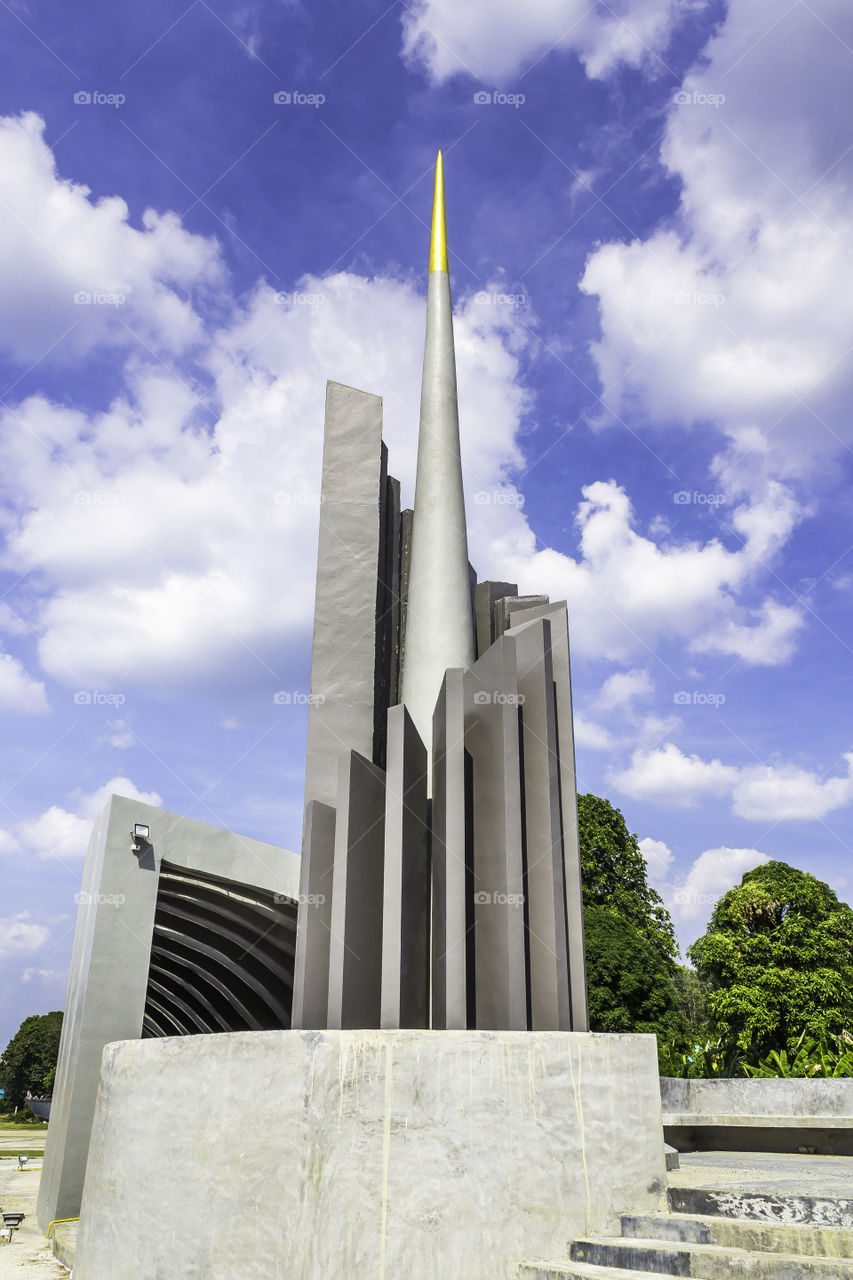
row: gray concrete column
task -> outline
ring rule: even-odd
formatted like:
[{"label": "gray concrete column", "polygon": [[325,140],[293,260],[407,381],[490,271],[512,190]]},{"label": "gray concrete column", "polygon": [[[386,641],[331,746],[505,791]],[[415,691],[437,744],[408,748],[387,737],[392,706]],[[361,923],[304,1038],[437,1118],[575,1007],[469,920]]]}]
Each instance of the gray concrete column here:
[{"label": "gray concrete column", "polygon": [[295,1028],[322,1029],[326,1027],[328,1008],[330,939],[336,815],[334,808],[319,801],[310,801],[306,807],[300,874],[299,902],[294,969],[294,993],[291,1025]]},{"label": "gray concrete column", "polygon": [[465,750],[464,673],[456,668],[446,671],[433,718],[432,875],[433,879],[432,950],[432,1028],[459,1030],[468,1028],[473,1009],[473,860],[470,795],[470,763]]},{"label": "gray concrete column", "polygon": [[429,849],[426,749],[405,706],[396,706],[388,711],[385,826],[381,1028],[429,1028],[429,938],[428,925],[430,906]]},{"label": "gray concrete column", "polygon": [[339,766],[332,894],[327,1027],[334,1029],[379,1028],[381,1012],[384,857],[385,778],[383,771],[353,750],[341,756]]}]

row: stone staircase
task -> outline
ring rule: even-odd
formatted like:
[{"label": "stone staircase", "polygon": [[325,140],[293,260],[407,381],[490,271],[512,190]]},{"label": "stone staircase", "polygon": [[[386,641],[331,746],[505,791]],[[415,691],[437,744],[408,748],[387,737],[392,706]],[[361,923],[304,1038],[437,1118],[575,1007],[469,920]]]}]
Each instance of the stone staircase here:
[{"label": "stone staircase", "polygon": [[678,1185],[668,1188],[669,1212],[622,1215],[620,1236],[579,1238],[572,1243],[569,1262],[528,1262],[519,1269],[519,1280],[646,1280],[650,1274],[720,1280],[747,1277],[751,1280],[853,1280],[853,1199],[770,1192],[739,1187]]}]

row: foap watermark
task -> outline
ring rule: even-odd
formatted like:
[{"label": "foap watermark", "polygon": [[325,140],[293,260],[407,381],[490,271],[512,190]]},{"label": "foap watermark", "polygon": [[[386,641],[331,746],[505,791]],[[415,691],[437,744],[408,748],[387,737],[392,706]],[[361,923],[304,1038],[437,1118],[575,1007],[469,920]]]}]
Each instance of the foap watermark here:
[{"label": "foap watermark", "polygon": [[111,306],[116,308],[125,304],[127,299],[125,294],[102,291],[93,291],[81,290],[74,293],[73,298],[74,305]]},{"label": "foap watermark", "polygon": [[688,105],[711,106],[717,109],[727,101],[724,93],[710,93],[699,90],[679,90],[673,96],[674,105],[683,106]]},{"label": "foap watermark", "polygon": [[274,93],[273,100],[275,105],[284,105],[307,106],[318,108],[326,102],[326,95],[317,91],[308,93],[296,90],[287,91],[279,90]]},{"label": "foap watermark", "polygon": [[313,894],[300,894],[294,897],[290,895],[275,893],[273,896],[273,900],[277,905],[298,903],[299,906],[316,907],[324,905],[326,901],[326,895],[317,893]]},{"label": "foap watermark", "polygon": [[126,901],[126,895],[120,894],[89,893],[81,891],[74,895],[74,901],[76,905],[90,906],[92,905],[103,906],[122,906]]},{"label": "foap watermark", "polygon": [[694,305],[719,307],[725,304],[726,298],[724,294],[720,293],[691,292],[684,290],[676,292],[673,296],[676,305]]},{"label": "foap watermark", "polygon": [[281,291],[276,293],[275,300],[277,304],[288,306],[312,306],[323,305],[326,301],[326,295],[322,293],[315,293],[304,291]]},{"label": "foap watermark", "polygon": [[117,507],[126,503],[126,495],[120,493],[97,491],[78,491],[74,496],[73,502],[77,505],[86,506]]},{"label": "foap watermark", "polygon": [[123,706],[126,702],[126,695],[119,692],[109,692],[97,690],[79,690],[73,694],[73,701],[76,705],[111,706]]},{"label": "foap watermark", "polygon": [[475,293],[473,301],[477,304],[507,306],[515,308],[524,307],[527,303],[527,296],[521,292],[517,293],[482,290]]},{"label": "foap watermark", "polygon": [[321,505],[324,500],[323,494],[318,492],[289,490],[291,491],[278,491],[274,496],[275,505],[288,506],[310,506]]},{"label": "foap watermark", "polygon": [[481,490],[474,493],[474,502],[478,505],[492,505],[511,506],[521,509],[525,504],[525,496],[515,491],[504,490],[486,491]]},{"label": "foap watermark", "polygon": [[526,700],[524,694],[508,693],[499,691],[477,690],[473,696],[474,705],[497,705],[522,706]]},{"label": "foap watermark", "polygon": [[509,106],[517,109],[527,101],[524,93],[510,93],[498,91],[477,90],[473,96],[473,100],[476,105],[488,105]]},{"label": "foap watermark", "polygon": [[73,101],[75,105],[85,105],[108,106],[117,109],[126,103],[126,96],[122,93],[107,93],[96,90],[92,91],[79,90],[73,94]]},{"label": "foap watermark", "polygon": [[718,708],[726,702],[725,694],[699,691],[678,691],[673,698],[674,704],[679,706],[692,705],[711,706]]},{"label": "foap watermark", "polygon": [[491,905],[502,905],[514,907],[524,906],[525,898],[523,894],[515,894],[500,892],[476,891],[473,896],[474,904],[478,906]]},{"label": "foap watermark", "polygon": [[318,706],[323,704],[326,699],[324,694],[314,694],[301,691],[278,691],[273,696],[273,704],[278,705]]},{"label": "foap watermark", "polygon": [[725,494],[694,491],[679,491],[673,494],[673,502],[677,505],[686,505],[693,504],[698,505],[717,506],[726,503]]}]

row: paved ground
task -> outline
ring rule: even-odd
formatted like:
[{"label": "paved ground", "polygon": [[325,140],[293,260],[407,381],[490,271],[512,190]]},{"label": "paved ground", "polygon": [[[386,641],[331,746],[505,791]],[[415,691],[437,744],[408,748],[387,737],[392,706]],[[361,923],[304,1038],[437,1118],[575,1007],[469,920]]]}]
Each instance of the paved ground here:
[{"label": "paved ground", "polygon": [[15,1131],[11,1132],[0,1129],[0,1158],[7,1151],[44,1151],[47,1132],[47,1125],[21,1131]]},{"label": "paved ground", "polygon": [[[0,1207],[8,1212],[23,1211],[27,1216],[19,1229],[14,1233],[12,1245],[0,1246],[0,1280],[9,1280],[13,1277],[29,1277],[56,1280],[68,1280],[69,1272],[56,1261],[43,1234],[38,1230],[35,1219],[35,1205],[40,1175],[35,1170],[19,1173],[16,1160],[0,1158]],[[34,1165],[40,1167],[40,1161],[33,1161]]]},{"label": "paved ground", "polygon": [[668,1174],[669,1186],[698,1186],[791,1195],[853,1199],[853,1157],[790,1155],[768,1153],[706,1152],[680,1155],[680,1168]]}]

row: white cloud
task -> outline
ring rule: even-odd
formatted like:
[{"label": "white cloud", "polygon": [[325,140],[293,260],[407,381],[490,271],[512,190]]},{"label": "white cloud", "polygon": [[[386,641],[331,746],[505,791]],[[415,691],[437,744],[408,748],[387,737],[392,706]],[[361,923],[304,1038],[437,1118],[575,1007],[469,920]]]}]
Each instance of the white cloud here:
[{"label": "white cloud", "polygon": [[626,672],[616,672],[605,681],[597,699],[598,705],[605,710],[612,710],[629,706],[635,699],[649,695],[654,691],[652,681],[647,669],[634,669]]},{"label": "white cloud", "polygon": [[440,82],[455,74],[465,72],[487,83],[503,83],[514,74],[525,71],[551,49],[575,50],[582,59],[590,76],[601,77],[620,64],[658,68],[680,7],[671,0],[616,0],[603,8],[588,5],[582,0],[532,0],[522,6],[513,0],[467,0],[463,5],[450,0],[411,0],[403,16],[403,54],[410,63],[424,66],[434,80]]},{"label": "white cloud", "polygon": [[[187,292],[203,291],[221,280],[222,270],[217,242],[185,231],[174,214],[143,213],[141,230],[131,226],[127,204],[117,196],[93,202],[88,188],[57,177],[53,154],[43,139],[44,121],[32,112],[13,118],[0,118],[0,197],[4,212],[0,232],[4,304],[0,325],[0,343],[25,363],[39,358],[52,346],[54,358],[71,359],[98,344],[133,346],[139,340],[170,352],[178,352],[202,338],[202,322]],[[93,297],[90,303],[74,302],[80,295]],[[125,298],[115,305],[98,298]]]},{"label": "white cloud", "polygon": [[117,749],[127,749],[134,745],[136,739],[134,734],[130,728],[128,722],[124,720],[119,720],[110,723],[109,727],[111,730],[108,741],[111,746]]},{"label": "white cloud", "polygon": [[18,659],[9,654],[0,652],[0,709],[10,713],[27,714],[40,714],[49,711],[44,684],[31,677]]},{"label": "white cloud", "polygon": [[847,774],[822,780],[817,774],[790,764],[733,766],[716,759],[707,762],[696,755],[686,755],[670,741],[657,750],[635,750],[628,769],[612,774],[610,780],[618,790],[636,799],[676,807],[690,807],[707,798],[729,797],[733,814],[751,821],[770,822],[822,819],[831,812],[853,802],[853,752],[843,756],[847,766]]},{"label": "white cloud", "polygon": [[576,745],[593,750],[609,750],[614,745],[612,736],[606,728],[591,720],[582,714],[576,712],[573,717],[574,736]]},{"label": "white cloud", "polygon": [[[603,245],[589,257],[581,288],[600,299],[602,334],[594,348],[607,406],[620,413],[640,404],[644,423],[718,423],[732,444],[717,465],[723,489],[759,489],[767,476],[800,479],[851,439],[850,397],[853,390],[853,369],[847,356],[853,319],[853,223],[850,194],[853,159],[837,105],[848,96],[853,13],[845,0],[819,0],[814,5],[730,0],[725,21],[684,83],[681,102],[671,107],[661,159],[683,186],[677,219],[643,240]],[[724,96],[712,106],[708,95]]]},{"label": "white cloud", "polygon": [[35,922],[28,910],[12,916],[0,919],[0,957],[14,957],[22,955],[29,955],[43,948],[49,939],[50,931],[45,925]]},{"label": "white cloud", "polygon": [[[524,589],[548,590],[553,598],[569,600],[575,651],[622,662],[665,641],[683,641],[696,650],[730,652],[736,635],[745,661],[765,664],[783,660],[789,648],[767,635],[768,618],[777,624],[772,636],[779,636],[780,608],[770,598],[756,611],[748,612],[738,600],[765,571],[766,564],[783,548],[799,518],[799,506],[785,486],[771,483],[758,501],[737,506],[731,514],[731,528],[741,545],[732,551],[718,537],[704,543],[687,541],[658,544],[636,531],[632,504],[625,490],[613,481],[587,484],[577,516],[581,554],[577,561],[550,548],[537,549],[534,534],[519,512],[504,519],[504,535],[492,540],[483,559],[494,576],[520,581]],[[476,511],[471,526],[478,529]]]},{"label": "white cloud", "polygon": [[[239,304],[222,285],[217,313],[226,318],[195,352],[195,364],[215,381],[215,399],[202,410],[186,377],[135,355],[125,361],[123,389],[106,409],[90,412],[33,395],[5,413],[0,476],[15,476],[15,487],[5,486],[10,513],[4,566],[43,586],[44,594],[29,606],[43,670],[73,688],[124,692],[129,686],[248,681],[279,687],[309,633],[313,596],[325,378],[382,393],[392,469],[412,501],[423,334],[423,297],[410,283],[342,272],[325,279],[307,277],[284,302],[263,282]],[[636,530],[630,498],[614,481],[588,484],[577,514],[579,558],[539,546],[511,481],[524,461],[517,437],[531,400],[520,379],[529,334],[511,308],[470,298],[457,307],[456,338],[466,491],[493,500],[469,504],[470,553],[482,576],[503,577],[570,602],[575,652],[625,662],[667,640],[768,664],[786,659],[798,616],[770,598],[749,608],[742,599],[789,537],[801,511],[784,485],[768,485],[758,500],[737,505],[729,517],[734,550],[720,540],[654,543]],[[122,202],[94,205],[84,191],[56,176],[36,123],[28,119],[0,127],[18,168],[36,175],[18,191],[20,210],[52,245],[66,224],[42,219],[44,204],[73,210],[73,233],[108,273],[116,237],[141,235],[125,224]],[[207,288],[219,269],[215,246],[174,228],[145,260],[175,271],[184,285]],[[150,326],[157,326],[162,289],[151,282],[134,295]]]},{"label": "white cloud", "polygon": [[754,849],[720,847],[704,851],[693,863],[686,877],[681,883],[657,885],[679,928],[691,927],[695,937],[703,930],[716,903],[722,894],[739,883],[744,873],[769,860],[768,855]]},{"label": "white cloud", "polygon": [[656,882],[664,881],[674,859],[674,854],[664,842],[645,837],[639,841],[639,846],[647,865],[649,879]]},{"label": "white cloud", "polygon": [[156,792],[142,792],[127,777],[117,776],[93,792],[80,795],[73,812],[54,804],[36,818],[17,823],[13,831],[0,832],[0,848],[4,835],[11,848],[17,848],[42,859],[78,859],[85,856],[94,821],[112,794],[116,794],[148,804],[158,806],[163,802]]}]

